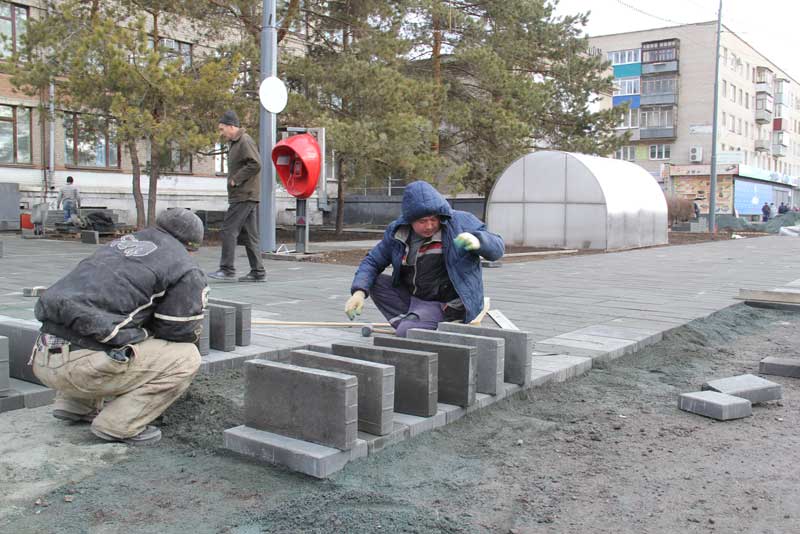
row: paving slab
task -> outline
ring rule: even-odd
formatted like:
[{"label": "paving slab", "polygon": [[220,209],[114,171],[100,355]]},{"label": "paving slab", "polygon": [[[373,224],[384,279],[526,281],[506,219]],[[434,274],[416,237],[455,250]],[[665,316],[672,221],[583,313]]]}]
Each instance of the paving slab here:
[{"label": "paving slab", "polygon": [[[532,361],[532,369],[545,373],[552,373],[551,380],[557,382],[563,382],[580,375],[591,370],[593,362],[592,358],[568,355],[534,355]],[[540,374],[539,377],[546,376]]]},{"label": "paving slab", "polygon": [[713,380],[707,382],[702,385],[702,390],[710,390],[747,399],[754,404],[778,400],[782,399],[782,385],[764,379],[751,374],[745,374],[737,376]]},{"label": "paving slab", "polygon": [[637,350],[639,350],[645,346],[659,342],[663,337],[662,331],[654,328],[642,329],[629,326],[616,326],[608,324],[598,324],[569,332],[568,334],[572,334],[605,337],[631,341],[639,343]]},{"label": "paving slab", "polygon": [[342,450],[349,450],[355,445],[358,414],[358,379],[351,375],[302,367],[264,360],[251,360],[245,363],[245,376],[244,421],[246,426]]},{"label": "paving slab", "polygon": [[208,308],[210,315],[210,348],[226,352],[234,351],[236,345],[235,340],[235,325],[236,309],[231,306],[226,306],[214,304],[209,304]]},{"label": "paving slab", "polygon": [[527,386],[530,380],[531,358],[531,353],[533,349],[533,341],[528,332],[517,330],[506,330],[497,328],[481,327],[458,323],[443,322],[438,325],[438,331],[459,333],[503,339],[505,343],[504,362],[504,382]]},{"label": "paving slab", "polygon": [[203,356],[208,355],[210,351],[210,312],[207,308],[203,313],[202,330],[198,339],[195,344],[198,348],[199,353]]},{"label": "paving slab", "polygon": [[332,343],[332,351],[337,355],[395,366],[395,399],[394,408],[395,412],[423,417],[432,417],[437,413],[438,391],[438,355],[433,352],[411,350],[352,343]]},{"label": "paving slab", "polygon": [[40,333],[40,323],[33,321],[25,321],[3,316],[0,319],[0,336],[8,337],[9,347],[9,371],[10,377],[43,385],[33,373],[33,368],[28,364],[34,344]]},{"label": "paving slab", "polygon": [[358,377],[358,430],[381,436],[390,434],[394,427],[394,402],[395,370],[393,366],[361,360],[304,350],[291,351],[287,363],[298,366],[333,371]]},{"label": "paving slab", "polygon": [[494,395],[501,394],[504,374],[504,363],[505,341],[501,339],[420,329],[410,329],[407,333],[407,338],[477,347],[477,377],[476,392]]},{"label": "paving slab", "polygon": [[272,464],[285,466],[291,470],[321,479],[326,478],[339,471],[349,462],[368,455],[367,441],[356,439],[350,450],[341,450],[241,425],[224,431],[224,447],[230,450]]},{"label": "paving slab", "polygon": [[762,374],[796,378],[800,378],[800,358],[767,357],[761,360],[759,366],[759,373]]},{"label": "paving slab", "polygon": [[678,408],[684,411],[723,421],[747,417],[752,415],[752,411],[751,402],[746,399],[713,391],[708,390],[699,392],[681,394],[678,399]]},{"label": "paving slab", "polygon": [[421,433],[426,432],[445,425],[447,423],[446,412],[442,411],[438,411],[434,416],[425,418],[401,413],[395,413],[395,422],[408,427],[411,438]]},{"label": "paving slab", "polygon": [[99,232],[95,231],[89,231],[83,230],[80,235],[82,243],[87,244],[91,244],[100,245]]},{"label": "paving slab", "polygon": [[11,391],[23,395],[23,403],[25,408],[35,408],[51,404],[55,398],[56,391],[44,386],[16,379],[10,379]]},{"label": "paving slab", "polygon": [[[579,334],[570,335],[569,332],[561,335],[546,339],[536,343],[535,349],[540,351],[539,347],[548,345],[558,347],[568,347],[574,349],[581,349],[587,351],[593,351],[598,354],[595,358],[605,361],[609,361],[617,358],[634,351],[637,347],[637,343],[632,341],[616,339],[598,336],[583,336]],[[578,355],[571,351],[571,354]]]},{"label": "paving slab", "polygon": [[452,404],[464,407],[471,405],[475,400],[477,381],[477,348],[467,346],[388,336],[374,336],[373,341],[375,346],[391,347],[434,352],[438,355],[438,402]]},{"label": "paving slab", "polygon": [[0,397],[5,396],[9,393],[10,387],[9,350],[9,342],[8,337],[0,336]]},{"label": "paving slab", "polygon": [[438,408],[439,412],[444,412],[446,417],[446,423],[449,424],[460,419],[465,416],[467,412],[464,407],[442,403],[439,403]]},{"label": "paving slab", "polygon": [[379,436],[365,432],[358,431],[358,439],[364,440],[367,443],[369,455],[378,452],[389,446],[406,440],[410,438],[410,430],[408,426],[395,422],[394,421],[392,431],[388,434],[383,436]]},{"label": "paving slab", "polygon": [[0,413],[15,410],[22,409],[25,407],[24,402],[24,394],[10,389],[9,395],[0,398]]},{"label": "paving slab", "polygon": [[536,387],[544,385],[548,383],[556,381],[557,373],[556,371],[542,370],[532,368],[531,373],[531,387]]},{"label": "paving slab", "polygon": [[211,374],[231,369],[237,369],[243,367],[245,362],[252,359],[263,359],[273,361],[280,361],[282,357],[286,357],[293,350],[305,348],[303,345],[286,345],[277,348],[251,344],[249,347],[235,347],[233,351],[227,352],[211,349],[207,355],[201,357],[201,365],[199,371],[201,373]]}]

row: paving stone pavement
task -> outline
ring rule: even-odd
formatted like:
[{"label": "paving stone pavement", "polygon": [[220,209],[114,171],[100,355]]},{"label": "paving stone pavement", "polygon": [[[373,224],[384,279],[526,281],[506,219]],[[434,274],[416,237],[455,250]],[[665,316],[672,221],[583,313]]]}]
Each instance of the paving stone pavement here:
[{"label": "paving stone pavement", "polygon": [[[739,288],[766,289],[783,286],[800,277],[794,264],[781,258],[792,258],[800,249],[800,240],[775,236],[562,258],[535,262],[505,264],[501,269],[484,269],[486,293],[492,300],[492,307],[499,309],[521,329],[530,332],[534,341],[541,341],[587,327],[602,324],[650,331],[654,334],[666,331],[735,304]],[[267,284],[211,283],[211,296],[253,303],[253,318],[305,321],[344,321],[343,309],[355,268],[350,266],[267,260]],[[51,284],[94,250],[96,245],[50,240],[23,240],[12,234],[4,234],[5,252],[0,261],[0,314],[31,320],[36,299],[22,296],[22,288]],[[291,330],[257,325],[253,330],[255,344],[257,337],[303,343],[321,342],[311,329]],[[216,270],[219,258],[220,247],[204,247],[195,256],[205,271]],[[383,318],[368,298],[361,320],[383,322]],[[236,261],[240,274],[246,274],[248,264],[241,246]],[[340,337],[359,338],[357,331],[344,331]],[[782,250],[780,257],[773,253]]]}]

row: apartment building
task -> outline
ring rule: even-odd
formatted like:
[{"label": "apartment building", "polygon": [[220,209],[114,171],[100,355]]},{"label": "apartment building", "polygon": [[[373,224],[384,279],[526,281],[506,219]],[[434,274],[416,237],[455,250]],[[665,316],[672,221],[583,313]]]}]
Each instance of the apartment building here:
[{"label": "apartment building", "polygon": [[[666,192],[697,200],[703,214],[708,212],[712,136],[716,35],[716,22],[703,23],[593,37],[589,44],[604,51],[613,68],[615,81],[613,106],[627,105],[618,130],[620,134],[630,134],[630,142],[613,156],[640,164],[659,180]],[[731,30],[723,26],[720,53],[718,136],[718,186],[717,213],[757,216],[765,203],[800,205],[800,84]]]},{"label": "apartment building", "polygon": [[[98,125],[67,109],[56,109],[55,120],[51,121],[37,109],[49,107],[49,95],[31,96],[15,91],[7,75],[0,70],[0,183],[19,183],[21,209],[27,209],[44,200],[53,205],[59,187],[64,184],[67,176],[73,176],[81,191],[83,206],[120,210],[124,222],[135,223],[136,215],[132,192],[132,169],[130,155],[126,147],[119,146],[113,138],[113,125]],[[170,155],[170,160],[159,181],[158,210],[174,207],[184,207],[196,210],[227,210],[225,155],[207,156],[184,153],[175,148]],[[46,2],[37,0],[13,2],[0,1],[0,34],[6,38],[0,45],[0,57],[6,56],[20,46],[28,20],[42,16]],[[211,52],[217,44],[199,42],[190,24],[176,27],[164,26],[160,29],[159,46],[190,65],[195,58]],[[275,190],[279,223],[293,223],[294,199],[279,187]],[[142,141],[137,149],[142,165],[149,159],[149,145]],[[141,181],[143,192],[147,195],[148,177],[143,175]],[[316,211],[311,217],[316,223],[322,218]],[[271,164],[268,156],[263,158],[264,164]]]}]

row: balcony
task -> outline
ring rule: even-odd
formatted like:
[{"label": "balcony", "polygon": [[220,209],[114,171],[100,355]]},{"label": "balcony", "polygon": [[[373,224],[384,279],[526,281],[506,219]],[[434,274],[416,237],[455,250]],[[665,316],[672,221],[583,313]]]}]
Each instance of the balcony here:
[{"label": "balcony", "polygon": [[785,118],[775,118],[773,121],[773,131],[778,132],[791,132],[791,124],[789,120]]},{"label": "balcony", "polygon": [[636,141],[640,140],[640,132],[639,128],[628,128],[624,129],[616,129],[616,135],[620,137],[625,136],[625,133],[630,132],[630,136],[629,141]]},{"label": "balcony", "polygon": [[653,105],[673,105],[677,104],[678,96],[676,92],[669,93],[647,94],[640,94],[640,106]]},{"label": "balcony", "polygon": [[771,110],[756,110],[755,115],[755,120],[757,124],[767,124],[773,121],[773,114]]},{"label": "balcony", "polygon": [[755,84],[756,93],[765,93],[773,96],[773,88],[771,82],[759,82]]},{"label": "balcony", "polygon": [[787,155],[788,149],[787,145],[777,144],[772,144],[772,155],[775,157],[784,157]]},{"label": "balcony", "polygon": [[768,139],[755,139],[755,151],[760,152],[769,152],[771,147],[771,141]]},{"label": "balcony", "polygon": [[673,126],[671,127],[654,127],[640,128],[640,139],[644,140],[653,139],[673,139],[677,137],[677,128]]},{"label": "balcony", "polygon": [[774,95],[774,101],[775,105],[789,105],[790,103],[789,95],[783,92],[779,92]]},{"label": "balcony", "polygon": [[679,72],[679,60],[671,60],[669,61],[650,63],[642,63],[642,76],[675,73]]}]

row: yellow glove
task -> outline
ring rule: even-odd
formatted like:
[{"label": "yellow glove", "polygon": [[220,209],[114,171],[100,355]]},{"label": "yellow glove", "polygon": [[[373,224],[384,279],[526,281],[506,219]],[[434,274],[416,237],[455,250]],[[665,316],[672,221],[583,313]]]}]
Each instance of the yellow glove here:
[{"label": "yellow glove", "polygon": [[454,240],[455,245],[468,251],[472,251],[480,249],[480,242],[477,237],[472,234],[467,232],[463,232],[458,235]]},{"label": "yellow glove", "polygon": [[361,315],[366,295],[362,290],[357,290],[347,301],[345,307],[345,312],[350,320],[352,321],[357,315]]}]

